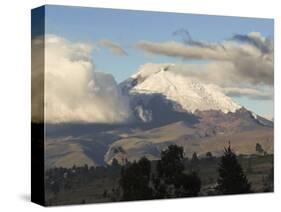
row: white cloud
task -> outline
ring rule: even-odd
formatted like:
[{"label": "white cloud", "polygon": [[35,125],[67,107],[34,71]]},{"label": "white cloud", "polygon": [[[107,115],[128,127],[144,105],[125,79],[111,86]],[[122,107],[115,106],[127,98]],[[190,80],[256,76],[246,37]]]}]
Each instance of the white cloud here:
[{"label": "white cloud", "polygon": [[253,78],[247,79],[247,76],[244,76],[244,79],[241,79],[243,76],[241,72],[240,76],[235,69],[235,67],[233,64],[226,62],[212,62],[204,64],[176,64],[168,69],[177,74],[186,76],[200,81],[206,84],[214,84],[220,87],[225,94],[231,97],[239,97],[244,96],[252,99],[256,99],[271,100],[273,97],[273,87],[269,85],[264,85],[256,84],[258,85],[252,83]]},{"label": "white cloud", "polygon": [[32,61],[32,73],[31,71],[32,83],[31,91],[32,99],[31,105],[32,121],[35,122],[43,122],[44,120],[44,115],[43,117],[44,112],[43,108],[44,104],[44,80],[43,76],[44,66],[44,37],[42,36],[36,37],[38,38],[32,40],[32,55],[31,53]]},{"label": "white cloud", "polygon": [[[254,85],[260,84],[272,86],[273,84],[273,46],[271,41],[263,37],[258,33],[251,33],[248,35],[236,35],[233,39],[216,43],[199,42],[195,41],[183,43],[172,41],[160,43],[145,41],[141,41],[135,46],[138,48],[146,52],[154,54],[181,58],[185,60],[199,60],[210,61],[209,63],[212,71],[207,71],[207,67],[203,77],[207,75],[208,77],[214,74],[217,75],[224,76],[224,80],[235,81],[242,83],[246,83]],[[216,65],[219,70],[213,70],[214,66]],[[201,73],[193,73],[199,75]],[[202,69],[202,66],[198,67]],[[221,68],[227,68],[224,70]]]},{"label": "white cloud", "polygon": [[273,92],[266,91],[262,91],[258,89],[250,88],[232,87],[227,87],[223,89],[223,91],[226,95],[234,97],[238,97],[245,96],[252,99],[269,100],[271,100],[273,97]]},{"label": "white cloud", "polygon": [[75,122],[108,123],[116,123],[128,121],[130,118],[130,111],[127,97],[122,95],[114,79],[110,74],[102,73],[94,71],[94,65],[91,61],[90,54],[94,46],[86,43],[74,43],[55,35],[46,35],[45,40],[45,118],[47,122],[52,123]]},{"label": "white cloud", "polygon": [[184,60],[200,60],[205,62],[198,64],[186,64],[178,65],[173,68],[175,72],[196,78],[201,81],[218,85],[222,87],[227,95],[232,96],[246,96],[255,99],[272,99],[272,92],[267,92],[267,90],[272,90],[274,79],[274,72],[273,55],[274,53],[273,44],[271,40],[264,37],[259,33],[255,32],[250,33],[247,35],[234,35],[231,39],[216,43],[211,43],[192,40],[188,32],[182,30],[175,33],[188,37],[183,39],[183,43],[172,41],[158,43],[146,41],[141,41],[137,43],[136,47],[144,52],[159,55],[181,58]]}]

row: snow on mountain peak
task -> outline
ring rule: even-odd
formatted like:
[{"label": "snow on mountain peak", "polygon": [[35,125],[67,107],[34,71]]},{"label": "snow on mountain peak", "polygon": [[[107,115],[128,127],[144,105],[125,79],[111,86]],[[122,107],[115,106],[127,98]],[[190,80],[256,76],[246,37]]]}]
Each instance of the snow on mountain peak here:
[{"label": "snow on mountain peak", "polygon": [[148,77],[158,73],[158,72],[165,71],[166,71],[171,67],[175,66],[175,64],[155,64],[149,63],[141,66],[137,73],[132,76],[132,78],[136,79],[137,78],[141,78],[146,79]]},{"label": "snow on mountain peak", "polygon": [[234,112],[241,107],[229,97],[222,92],[220,87],[212,84],[205,84],[187,76],[176,73],[172,70],[176,69],[176,65],[172,64],[146,64],[141,67],[137,73],[132,76],[132,77],[121,84],[123,88],[128,89],[128,92],[132,94],[161,94],[169,100],[173,101],[181,106],[185,110],[192,113],[197,110],[201,111],[210,110],[220,110],[225,113],[230,112]]}]

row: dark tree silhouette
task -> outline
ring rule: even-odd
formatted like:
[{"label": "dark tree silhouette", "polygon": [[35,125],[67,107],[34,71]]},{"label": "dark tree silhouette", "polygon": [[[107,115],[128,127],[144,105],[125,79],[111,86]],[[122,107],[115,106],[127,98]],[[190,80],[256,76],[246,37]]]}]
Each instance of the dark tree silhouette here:
[{"label": "dark tree silhouette", "polygon": [[195,163],[197,163],[199,160],[196,152],[194,152],[192,156],[192,157],[191,161]]},{"label": "dark tree silhouette", "polygon": [[185,174],[183,173],[179,175],[176,183],[175,184],[175,196],[178,197],[191,197],[198,196],[199,191],[200,193],[201,185],[201,181],[196,172],[192,172],[191,174]]},{"label": "dark tree silhouette", "polygon": [[168,185],[164,183],[164,182],[160,177],[153,175],[152,178],[152,182],[154,187],[153,194],[154,198],[159,199],[161,199],[169,197],[168,186]]},{"label": "dark tree silhouette", "polygon": [[191,159],[191,172],[198,172],[199,170],[199,159],[196,152],[194,152]]},{"label": "dark tree silhouette", "polygon": [[177,176],[183,172],[184,168],[183,160],[184,156],[184,154],[183,147],[180,147],[176,145],[170,145],[167,149],[162,151],[161,154],[161,159],[157,164],[157,168],[158,176],[164,180],[166,184],[172,184],[177,180]]},{"label": "dark tree silhouette", "polygon": [[149,185],[150,180],[151,164],[150,162],[147,158],[143,157],[138,162],[134,162],[126,167],[123,168],[121,172],[121,178],[119,183],[122,189],[123,193],[122,199],[125,200],[138,200],[151,199],[152,197],[152,190]]},{"label": "dark tree silhouette", "polygon": [[221,194],[237,194],[250,193],[251,191],[251,186],[246,177],[240,164],[239,163],[235,154],[231,149],[230,144],[229,147],[225,149],[224,155],[222,156],[221,161],[219,165],[218,171],[219,173],[219,177],[217,181],[218,186],[217,184],[216,190]]},{"label": "dark tree silhouette", "polygon": [[111,165],[113,167],[120,167],[120,165],[117,159],[115,158],[113,158]]},{"label": "dark tree silhouette", "polygon": [[207,158],[213,158],[213,156],[211,152],[207,152],[206,155]]},{"label": "dark tree silhouette", "polygon": [[256,143],[256,152],[261,154],[265,152],[264,151],[261,145],[262,144]]},{"label": "dark tree silhouette", "polygon": [[264,178],[263,179],[264,188],[264,192],[273,192],[274,190],[274,170],[273,165],[268,175]]},{"label": "dark tree silhouette", "polygon": [[176,145],[171,145],[166,149],[161,152],[161,160],[157,164],[157,169],[158,177],[153,177],[153,182],[155,190],[155,197],[158,198],[181,197],[197,196],[201,188],[201,181],[197,174],[193,173],[188,175],[184,173],[184,162],[183,164],[184,157],[184,153],[183,148]]}]

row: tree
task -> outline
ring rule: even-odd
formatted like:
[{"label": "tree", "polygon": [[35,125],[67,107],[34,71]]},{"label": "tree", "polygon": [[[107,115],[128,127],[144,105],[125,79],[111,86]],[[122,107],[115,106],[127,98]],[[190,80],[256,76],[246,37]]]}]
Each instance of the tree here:
[{"label": "tree", "polygon": [[194,152],[192,156],[191,163],[196,164],[197,164],[199,160],[196,152]]},{"label": "tree", "polygon": [[262,144],[256,143],[256,152],[260,154],[264,153],[264,151],[261,145]]},{"label": "tree", "polygon": [[207,158],[213,158],[213,156],[211,152],[207,152],[206,155]]},{"label": "tree", "polygon": [[196,152],[194,152],[192,156],[191,163],[191,170],[192,172],[197,171],[199,171],[199,165],[198,167],[199,163],[199,160]]},{"label": "tree", "polygon": [[193,196],[197,196],[201,188],[201,181],[196,173],[186,174],[184,172],[184,165],[183,161],[184,157],[183,147],[180,147],[176,145],[171,145],[166,149],[161,152],[161,159],[157,162],[156,169],[155,173],[151,174],[151,164],[149,160],[144,157],[137,162],[133,162],[122,168],[121,173],[121,177],[119,184],[122,189],[122,200],[140,200],[156,198],[182,197]]},{"label": "tree", "polygon": [[153,189],[154,187],[153,194],[154,198],[158,199],[167,198],[169,195],[168,188],[168,184],[166,184],[159,176],[155,176],[153,173],[152,177]]},{"label": "tree", "polygon": [[263,179],[264,188],[264,192],[273,192],[274,190],[274,170],[273,165],[268,175],[264,178]]},{"label": "tree", "polygon": [[155,190],[155,197],[158,198],[181,197],[197,196],[201,188],[201,181],[199,177],[198,177],[196,173],[186,174],[184,172],[184,162],[183,164],[184,157],[184,153],[183,148],[176,145],[170,145],[166,150],[161,151],[161,160],[157,164],[157,169],[158,177],[153,177],[153,182]]},{"label": "tree", "polygon": [[115,158],[113,158],[111,165],[113,167],[120,167],[120,165],[117,159]]},{"label": "tree", "polygon": [[178,197],[191,197],[198,196],[199,191],[200,193],[201,185],[201,181],[196,172],[192,172],[191,174],[187,174],[181,173],[183,174],[179,175],[177,182],[175,184],[175,196]]},{"label": "tree", "polygon": [[183,160],[184,156],[184,154],[183,147],[180,147],[176,145],[170,145],[166,150],[162,150],[161,155],[161,160],[157,162],[157,167],[158,176],[164,180],[166,184],[173,184],[177,178],[178,175],[183,172],[184,168]]},{"label": "tree", "polygon": [[147,158],[143,157],[138,162],[134,162],[121,170],[121,178],[119,182],[120,185],[122,189],[123,193],[122,199],[125,200],[138,200],[151,199],[152,197],[152,190],[150,186],[149,185],[150,179],[151,165],[150,161]]},{"label": "tree", "polygon": [[235,194],[250,193],[251,191],[251,186],[246,177],[240,164],[239,163],[235,154],[231,149],[230,144],[229,147],[225,149],[224,155],[222,156],[221,161],[219,165],[218,171],[219,173],[219,177],[217,181],[218,186],[217,184],[216,190],[221,194]]}]

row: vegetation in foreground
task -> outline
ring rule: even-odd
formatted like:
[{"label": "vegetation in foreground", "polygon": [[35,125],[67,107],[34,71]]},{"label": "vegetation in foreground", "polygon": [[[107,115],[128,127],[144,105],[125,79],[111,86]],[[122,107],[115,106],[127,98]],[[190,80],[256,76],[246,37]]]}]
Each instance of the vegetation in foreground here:
[{"label": "vegetation in foreground", "polygon": [[150,161],[144,157],[137,161],[129,162],[121,166],[115,158],[110,166],[102,167],[89,167],[86,165],[82,167],[62,168],[54,168],[46,171],[46,193],[48,205],[75,204],[97,202],[124,201],[189,197],[202,196],[264,192],[273,192],[273,155],[262,154],[258,144],[257,155],[243,155],[237,156],[232,150],[230,146],[226,148],[223,156],[219,158],[213,157],[211,152],[207,152],[205,158],[199,158],[195,152],[191,159],[185,158],[183,148],[176,145],[171,145],[161,152],[161,159],[157,161]]}]

